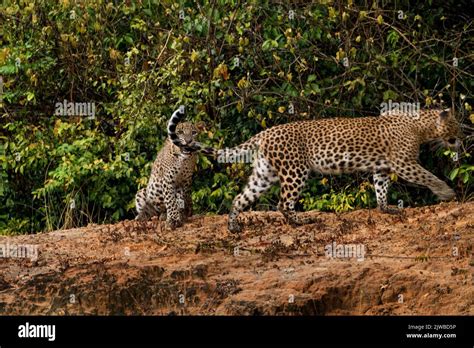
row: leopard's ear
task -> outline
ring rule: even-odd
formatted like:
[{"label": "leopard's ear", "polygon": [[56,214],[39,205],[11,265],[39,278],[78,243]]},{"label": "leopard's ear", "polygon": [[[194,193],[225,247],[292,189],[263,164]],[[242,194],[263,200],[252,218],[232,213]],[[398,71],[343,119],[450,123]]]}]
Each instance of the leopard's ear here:
[{"label": "leopard's ear", "polygon": [[205,122],[203,121],[198,121],[200,122],[196,122],[195,125],[196,129],[201,132],[205,130],[206,126]]},{"label": "leopard's ear", "polygon": [[449,117],[451,110],[451,109],[447,108],[449,109],[444,109],[444,110],[440,112],[439,117],[440,115],[441,120],[445,120]]}]

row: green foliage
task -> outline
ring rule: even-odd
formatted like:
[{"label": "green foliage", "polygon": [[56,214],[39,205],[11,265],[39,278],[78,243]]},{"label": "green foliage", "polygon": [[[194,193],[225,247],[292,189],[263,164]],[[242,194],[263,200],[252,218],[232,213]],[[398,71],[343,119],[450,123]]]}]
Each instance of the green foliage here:
[{"label": "green foliage", "polygon": [[473,171],[474,171],[474,165],[464,164],[459,167],[453,169],[448,177],[453,181],[457,178],[461,179],[464,184],[473,183],[474,181]]},{"label": "green foliage", "polygon": [[[165,125],[174,108],[184,103],[192,121],[204,121],[207,126],[201,137],[203,142],[216,147],[236,145],[269,126],[296,120],[344,115],[349,116],[376,115],[383,100],[420,101],[425,106],[442,103],[455,106],[460,120],[472,124],[467,118],[471,112],[473,80],[469,67],[469,41],[472,36],[472,19],[463,14],[470,5],[467,1],[422,2],[387,2],[383,8],[358,6],[352,2],[325,1],[309,3],[286,4],[269,1],[202,1],[199,6],[189,1],[132,1],[122,2],[54,0],[5,1],[1,8],[0,63],[1,88],[0,115],[0,229],[6,233],[33,232],[134,218],[134,193],[145,185],[155,156],[166,136]],[[246,179],[248,167],[216,164],[201,156],[192,193],[196,213],[225,213]],[[362,192],[363,181],[348,177],[333,177],[329,188],[314,181],[302,196],[303,208],[341,211],[358,207],[373,206],[373,192],[367,187]],[[473,175],[468,153],[473,143],[466,141],[458,163],[441,154],[421,153],[425,165],[441,177],[450,177],[465,200],[471,196]],[[55,115],[56,104],[65,101],[95,103],[95,118]],[[428,191],[412,190],[412,203],[434,201]],[[277,188],[260,200],[262,204],[274,207],[278,193]]]},{"label": "green foliage", "polygon": [[373,185],[367,182],[363,182],[360,186],[356,187],[347,184],[343,189],[336,192],[334,189],[330,189],[330,192],[321,194],[305,192],[301,200],[304,210],[311,210],[318,209],[316,210],[341,212],[351,210],[358,207],[363,207],[376,206]]}]

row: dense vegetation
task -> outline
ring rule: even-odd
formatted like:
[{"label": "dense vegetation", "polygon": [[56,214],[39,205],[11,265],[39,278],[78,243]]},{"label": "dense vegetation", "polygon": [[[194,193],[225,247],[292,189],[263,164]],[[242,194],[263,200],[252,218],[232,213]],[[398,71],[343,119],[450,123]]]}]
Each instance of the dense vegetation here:
[{"label": "dense vegetation", "polygon": [[[206,123],[201,141],[218,147],[235,145],[267,127],[296,120],[344,115],[348,116],[377,115],[383,101],[419,102],[422,108],[437,105],[454,108],[460,121],[472,127],[473,50],[473,20],[466,14],[471,1],[322,1],[307,2],[214,0],[200,2],[168,0],[89,1],[57,0],[4,1],[1,9],[0,62],[0,230],[4,233],[22,233],[115,221],[134,217],[134,194],[146,184],[153,159],[166,136],[165,125],[173,110],[184,103],[189,119]],[[223,165],[201,156],[192,195],[196,213],[225,213],[249,172],[249,165]],[[301,208],[343,211],[357,207],[374,206],[374,193],[367,174],[356,176],[315,176],[302,197]],[[423,149],[421,156],[422,164],[455,187],[460,200],[472,199],[473,171],[472,142],[468,137],[458,155],[448,151]],[[415,205],[434,202],[435,198],[429,190],[399,185],[395,182],[391,191],[391,204]],[[57,115],[57,102],[95,103],[94,117],[75,115]],[[260,208],[273,208],[277,201],[278,186],[259,203]]]}]

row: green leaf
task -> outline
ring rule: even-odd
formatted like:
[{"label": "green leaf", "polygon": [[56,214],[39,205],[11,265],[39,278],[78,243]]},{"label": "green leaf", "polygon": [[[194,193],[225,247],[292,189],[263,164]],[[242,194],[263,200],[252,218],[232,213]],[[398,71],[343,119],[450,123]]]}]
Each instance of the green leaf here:
[{"label": "green leaf", "polygon": [[5,75],[10,75],[15,73],[16,71],[16,66],[13,64],[9,64],[11,65],[5,65],[0,67],[0,74]]},{"label": "green leaf", "polygon": [[468,172],[464,172],[463,174],[463,178],[462,180],[465,185],[469,180],[471,176],[470,175]]},{"label": "green leaf", "polygon": [[262,50],[264,51],[268,51],[272,49],[273,48],[277,48],[278,46],[278,42],[276,40],[271,39],[264,41],[264,43],[262,45]]},{"label": "green leaf", "polygon": [[133,39],[130,35],[126,35],[124,38],[124,39],[128,44],[132,45],[133,43]]},{"label": "green leaf", "polygon": [[460,168],[454,168],[449,175],[450,180],[453,181],[456,177],[458,175],[459,171]]},{"label": "green leaf", "polygon": [[386,90],[383,95],[383,99],[384,101],[391,100],[397,100],[399,96],[395,91],[388,89],[390,90]]}]

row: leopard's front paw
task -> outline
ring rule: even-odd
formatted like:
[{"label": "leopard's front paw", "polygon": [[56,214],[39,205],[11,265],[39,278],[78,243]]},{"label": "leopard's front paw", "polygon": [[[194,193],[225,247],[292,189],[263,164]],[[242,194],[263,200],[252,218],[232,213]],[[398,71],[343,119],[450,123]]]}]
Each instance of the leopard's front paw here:
[{"label": "leopard's front paw", "polygon": [[242,223],[240,223],[237,219],[231,220],[229,218],[228,227],[229,232],[234,233],[239,233],[242,231],[243,227]]},{"label": "leopard's front paw", "polygon": [[443,201],[447,201],[451,200],[456,197],[456,195],[455,191],[448,187],[442,191],[436,193],[437,197],[441,200]]},{"label": "leopard's front paw", "polygon": [[140,212],[135,218],[136,221],[146,221],[150,219],[150,216],[147,214],[143,212]]},{"label": "leopard's front paw", "polygon": [[184,223],[180,220],[170,219],[168,219],[165,226],[167,230],[175,230],[177,228],[182,226],[183,224]]}]

